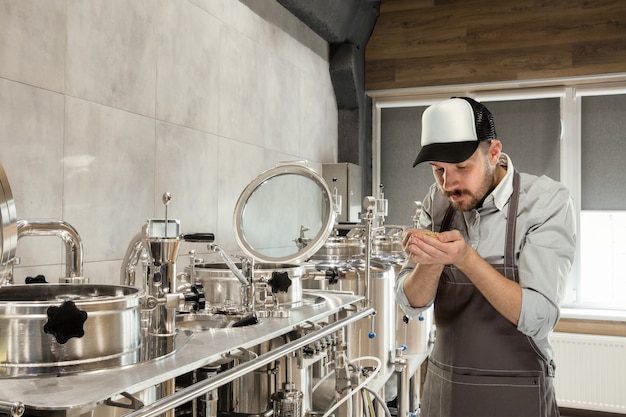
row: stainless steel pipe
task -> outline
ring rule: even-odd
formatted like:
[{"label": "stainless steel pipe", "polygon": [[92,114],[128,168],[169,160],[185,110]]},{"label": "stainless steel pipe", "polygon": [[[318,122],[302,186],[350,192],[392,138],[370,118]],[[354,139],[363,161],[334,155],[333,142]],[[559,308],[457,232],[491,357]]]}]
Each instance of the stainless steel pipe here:
[{"label": "stainless steel pipe", "polygon": [[292,352],[307,345],[312,342],[320,338],[328,335],[354,322],[369,316],[376,311],[372,308],[367,308],[349,317],[330,324],[329,325],[260,356],[250,361],[212,377],[185,388],[168,397],[161,399],[138,410],[125,415],[124,417],[150,417],[157,416],[180,405],[187,403],[197,397],[234,380],[262,366],[279,359]]},{"label": "stainless steel pipe", "polygon": [[[147,225],[144,225],[141,232],[136,234],[132,239],[126,252],[122,263],[120,281],[121,285],[135,286],[136,278],[136,269],[144,249],[143,238],[146,234]],[[146,284],[145,279],[142,279],[142,288],[146,291]]]},{"label": "stainless steel pipe", "polygon": [[12,402],[4,401],[0,400],[0,414],[6,414],[11,417],[21,417],[25,411],[25,407],[22,403],[18,402]]},{"label": "stainless steel pipe", "polygon": [[82,242],[78,233],[71,225],[61,220],[49,219],[51,220],[17,220],[17,231],[18,239],[27,236],[54,236],[58,237],[64,242],[66,251],[66,278],[83,278],[83,251]]}]

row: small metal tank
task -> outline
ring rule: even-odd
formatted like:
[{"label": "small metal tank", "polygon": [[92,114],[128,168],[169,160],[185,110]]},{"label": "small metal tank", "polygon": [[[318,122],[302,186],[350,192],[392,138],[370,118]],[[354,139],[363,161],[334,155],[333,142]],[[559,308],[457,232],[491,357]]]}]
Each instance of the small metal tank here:
[{"label": "small metal tank", "polygon": [[[361,320],[355,323],[348,329],[350,341],[349,351],[351,358],[367,356],[373,356],[382,360],[382,366],[381,373],[392,370],[390,353],[394,351],[395,339],[394,334],[396,330],[388,323],[394,323],[396,318],[395,303],[393,291],[395,279],[395,273],[391,265],[372,261],[369,269],[370,281],[370,306],[374,308],[377,314],[369,319]],[[356,270],[361,280],[365,277],[365,267],[361,264]]]},{"label": "small metal tank", "polygon": [[141,345],[140,328],[140,290],[133,287],[86,284],[29,284],[0,287],[0,377],[73,373],[81,371],[132,364],[139,362]]},{"label": "small metal tank", "polygon": [[[429,348],[429,340],[432,329],[432,307],[425,311],[418,317],[414,317],[410,318],[406,316],[400,307],[396,304],[396,329],[395,333],[396,343],[396,348],[403,347],[405,355],[416,354],[422,354],[427,352]],[[402,237],[399,233],[394,235],[376,236],[372,241],[372,254],[373,258],[380,262],[386,262],[393,266],[395,272],[395,276],[397,277],[406,258],[402,244]]]},{"label": "small metal tank", "polygon": [[354,261],[363,259],[365,247],[363,240],[359,239],[337,236],[339,237],[331,237],[326,240],[320,249],[313,254],[310,259],[314,262],[319,261],[329,262]]},{"label": "small metal tank", "polygon": [[[202,284],[205,294],[207,306],[211,308],[222,309],[231,309],[238,310],[241,306],[241,283],[225,263],[204,263],[185,266],[185,274],[192,277],[192,282]],[[281,306],[290,307],[297,306],[302,300],[302,282],[303,268],[297,265],[281,264],[257,263],[254,268],[254,283],[269,282],[277,273],[289,278],[290,284],[286,291],[278,291],[273,294]],[[271,285],[268,284],[268,291],[271,291]],[[237,268],[241,268],[241,264],[236,264]]]}]

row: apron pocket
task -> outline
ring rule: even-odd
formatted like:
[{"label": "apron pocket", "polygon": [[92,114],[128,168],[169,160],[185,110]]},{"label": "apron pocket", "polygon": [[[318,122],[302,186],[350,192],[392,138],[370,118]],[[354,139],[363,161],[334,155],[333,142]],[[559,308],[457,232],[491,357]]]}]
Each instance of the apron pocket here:
[{"label": "apron pocket", "polygon": [[543,392],[543,375],[531,376],[483,376],[453,374],[431,366],[429,370],[430,381],[424,392],[424,417],[517,417],[540,417],[546,415]]}]

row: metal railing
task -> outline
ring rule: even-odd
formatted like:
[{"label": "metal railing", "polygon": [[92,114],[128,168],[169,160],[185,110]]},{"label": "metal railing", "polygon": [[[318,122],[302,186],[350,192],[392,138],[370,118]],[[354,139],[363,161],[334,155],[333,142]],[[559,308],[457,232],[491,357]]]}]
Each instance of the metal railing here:
[{"label": "metal railing", "polygon": [[305,346],[318,339],[329,335],[353,322],[357,321],[371,315],[376,311],[372,308],[367,308],[346,318],[330,324],[291,342],[231,369],[178,391],[174,394],[156,401],[140,409],[125,415],[124,417],[149,417],[158,416],[165,412],[190,401],[197,397],[206,393],[247,374],[262,366],[281,358],[290,353]]}]

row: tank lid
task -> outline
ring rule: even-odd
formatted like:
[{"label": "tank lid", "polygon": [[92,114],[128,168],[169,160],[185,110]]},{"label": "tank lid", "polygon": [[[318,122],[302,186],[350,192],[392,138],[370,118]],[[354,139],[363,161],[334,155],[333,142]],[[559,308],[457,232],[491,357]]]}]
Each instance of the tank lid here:
[{"label": "tank lid", "polygon": [[299,263],[306,260],[322,246],[332,231],[336,216],[331,193],[324,179],[312,169],[300,164],[286,164],[277,166],[262,173],[246,187],[238,199],[234,213],[234,232],[237,243],[246,255],[258,261],[269,263]]}]

